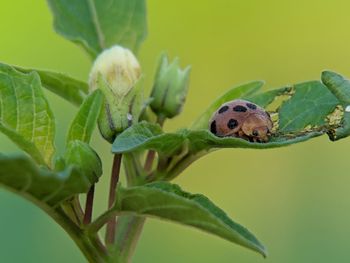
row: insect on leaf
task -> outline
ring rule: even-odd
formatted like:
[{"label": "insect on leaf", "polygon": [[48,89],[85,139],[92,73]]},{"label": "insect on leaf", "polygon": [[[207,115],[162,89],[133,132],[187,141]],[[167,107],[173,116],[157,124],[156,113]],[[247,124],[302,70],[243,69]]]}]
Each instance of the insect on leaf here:
[{"label": "insect on leaf", "polygon": [[240,98],[246,97],[250,96],[256,92],[263,86],[264,82],[260,81],[254,81],[256,82],[252,82],[234,87],[230,89],[225,93],[221,96],[216,99],[193,123],[190,128],[194,130],[202,129],[206,129],[208,126],[209,119],[210,119],[212,115],[222,104],[235,99]]}]

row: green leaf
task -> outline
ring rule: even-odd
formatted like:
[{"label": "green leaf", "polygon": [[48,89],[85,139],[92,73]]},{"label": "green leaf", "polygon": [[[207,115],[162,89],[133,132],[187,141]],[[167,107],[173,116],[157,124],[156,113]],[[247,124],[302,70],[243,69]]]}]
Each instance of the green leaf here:
[{"label": "green leaf", "polygon": [[70,127],[67,137],[67,143],[71,142],[69,141],[79,140],[83,142],[89,143],[91,138],[92,133],[96,125],[98,116],[100,112],[103,99],[103,95],[100,90],[96,90],[88,96],[84,101],[74,119]]},{"label": "green leaf", "polygon": [[38,163],[50,165],[55,150],[54,143],[55,124],[53,114],[43,93],[39,76],[35,71],[27,74],[20,73],[13,68],[0,63],[0,130],[18,145],[22,149],[32,156]]},{"label": "green leaf", "polygon": [[0,186],[4,186],[8,189],[17,193],[32,201],[40,206],[40,202],[53,206],[79,193],[84,193],[88,191],[91,185],[97,181],[96,177],[86,177],[76,166],[72,165],[61,171],[57,172],[51,171],[44,167],[38,167],[29,157],[22,155],[18,155],[8,156],[0,155]]},{"label": "green leaf", "polygon": [[225,93],[214,101],[207,109],[204,113],[199,116],[193,123],[191,127],[191,129],[197,130],[200,129],[207,129],[209,120],[214,112],[224,103],[238,98],[241,98],[250,96],[256,92],[263,86],[264,82],[260,81],[254,81],[256,82],[252,82],[234,87],[230,89]]},{"label": "green leaf", "polygon": [[216,136],[209,131],[205,130],[198,131],[189,131],[187,138],[189,144],[190,154],[196,154],[201,151],[209,152],[209,151],[221,148],[243,148],[262,149],[277,148],[297,143],[306,141],[306,140],[325,134],[322,132],[316,132],[318,131],[297,135],[299,136],[281,136],[271,137],[268,143],[255,143],[244,140],[239,138],[231,137],[225,137],[221,138]]},{"label": "green leaf", "polygon": [[252,102],[264,108],[271,104],[275,99],[281,96],[291,96],[293,91],[293,87],[292,86],[288,86],[282,88],[271,90],[261,93],[257,94],[253,94],[253,95],[246,98],[247,100]]},{"label": "green leaf", "polygon": [[324,125],[326,116],[331,113],[339,102],[335,96],[321,83],[318,81],[312,81],[294,85],[295,93],[290,99],[283,103],[279,111],[279,132],[292,132],[299,131],[309,125],[314,126],[319,126]]},{"label": "green leaf", "polygon": [[84,179],[86,179],[90,182],[97,182],[99,177],[102,175],[102,164],[100,159],[96,152],[91,148],[88,144],[78,140],[73,140],[75,141],[70,141],[68,145],[64,156],[64,160],[67,166],[73,166],[80,171],[83,176],[84,174]]},{"label": "green leaf", "polygon": [[64,0],[48,0],[49,5],[54,17],[54,27],[57,32],[67,39],[72,41],[84,47],[89,54],[94,58],[103,50],[117,44],[128,48],[132,50],[136,53],[147,34],[146,15],[146,5],[145,0],[112,0],[108,1],[88,0],[78,0],[74,1]]},{"label": "green leaf", "polygon": [[32,69],[28,69],[15,66],[14,68],[19,71],[23,73],[29,73],[33,71],[37,72],[39,75],[43,86],[50,91],[70,102],[75,105],[80,105],[88,93],[89,88],[87,83],[73,78],[66,75],[67,74],[53,72],[44,70]]},{"label": "green leaf", "polygon": [[329,71],[323,71],[322,74],[321,79],[322,81],[325,85],[338,99],[342,104],[346,106],[350,104],[350,81],[339,74]]},{"label": "green leaf", "polygon": [[146,122],[141,122],[138,124],[134,125],[119,135],[115,140],[112,147],[112,152],[117,153],[126,153],[139,150],[154,150],[164,155],[168,156],[177,151],[182,147],[187,148],[189,154],[196,154],[201,151],[208,151],[220,148],[249,148],[260,149],[281,147],[300,142],[302,142],[311,138],[325,134],[322,132],[312,132],[305,134],[283,136],[281,135],[272,137],[268,143],[253,143],[239,138],[231,137],[226,137],[222,138],[214,135],[208,130],[191,130],[183,129],[175,133],[165,133],[161,131],[159,125]]},{"label": "green leaf", "polygon": [[267,253],[264,247],[247,229],[230,219],[225,212],[212,203],[209,199],[202,195],[196,194],[194,195],[183,191],[179,186],[165,182],[157,182],[141,186],[126,188],[119,186],[117,192],[118,199],[111,211],[129,213],[141,216],[147,216],[160,218],[196,228],[218,236],[232,242],[253,250],[266,257]]},{"label": "green leaf", "polygon": [[181,134],[169,133],[165,134],[162,130],[158,124],[154,124],[146,122],[141,122],[132,126],[119,135],[117,137],[112,146],[112,152],[117,153],[124,153],[131,152],[136,150],[145,149],[152,149],[164,154],[169,155],[178,149],[184,141],[185,138]]},{"label": "green leaf", "polygon": [[[273,133],[267,143],[254,143],[240,138],[232,137],[218,137],[210,132],[204,122],[213,113],[207,112],[200,122],[204,128],[200,129],[182,129],[175,133],[163,133],[158,125],[144,122],[134,125],[122,133],[115,139],[112,149],[113,153],[125,153],[140,150],[153,150],[158,152],[159,160],[160,164],[157,168],[155,178],[160,178],[166,180],[171,180],[179,174],[194,161],[206,154],[215,150],[223,148],[243,148],[264,149],[281,147],[305,141],[332,131],[334,125],[330,121],[329,115],[332,114],[339,102],[326,87],[319,82],[313,81],[299,84],[258,94],[245,95],[248,99],[265,107],[272,107],[273,119],[275,122]],[[220,107],[211,107],[214,112]]]},{"label": "green leaf", "polygon": [[336,129],[332,130],[328,133],[331,140],[338,140],[346,137],[350,135],[350,81],[338,74],[330,71],[323,71],[322,74],[322,81],[340,102],[343,108],[344,114],[342,118],[342,123],[341,127],[337,127]]}]

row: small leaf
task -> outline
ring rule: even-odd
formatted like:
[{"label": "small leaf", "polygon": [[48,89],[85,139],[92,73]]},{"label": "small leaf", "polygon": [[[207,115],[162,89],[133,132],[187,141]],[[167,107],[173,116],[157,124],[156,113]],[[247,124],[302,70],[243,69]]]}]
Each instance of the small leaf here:
[{"label": "small leaf", "polygon": [[51,171],[44,167],[38,167],[29,157],[22,155],[18,155],[8,156],[0,155],[0,185],[21,195],[37,204],[41,202],[54,206],[63,201],[77,194],[87,192],[92,184],[97,181],[96,177],[86,177],[78,168],[72,165],[61,171],[57,172]]},{"label": "small leaf", "polygon": [[158,124],[154,124],[143,121],[139,123],[132,126],[119,135],[117,137],[113,144],[112,148],[112,152],[117,153],[125,153],[130,152],[141,149],[150,149],[155,150],[166,155],[169,155],[177,150],[181,145],[184,141],[185,138],[180,134],[170,133],[165,134],[162,130]]},{"label": "small leaf", "polygon": [[279,132],[293,132],[303,130],[307,125],[316,126],[320,126],[325,124],[325,119],[328,114],[331,113],[339,102],[334,96],[323,84],[318,81],[311,81],[295,85],[295,94],[290,99],[283,103],[279,111]]},{"label": "small leaf", "polygon": [[68,101],[77,106],[81,104],[88,93],[89,88],[87,83],[79,80],[77,80],[62,73],[58,73],[44,70],[32,69],[28,69],[15,66],[14,68],[18,71],[25,73],[29,73],[33,71],[37,72],[39,74],[42,84],[45,88]]},{"label": "small leaf", "polygon": [[67,137],[67,143],[71,142],[69,141],[79,140],[83,142],[89,143],[91,138],[92,133],[96,125],[98,116],[100,112],[103,99],[103,95],[100,90],[96,90],[88,96],[84,101],[74,119],[70,127]]},{"label": "small leaf", "polygon": [[321,77],[322,81],[326,86],[338,99],[342,104],[346,105],[350,105],[350,81],[339,74],[329,71],[323,71]]},{"label": "small leaf", "polygon": [[70,141],[68,145],[65,153],[64,158],[66,165],[76,167],[86,179],[90,182],[97,182],[99,177],[102,175],[102,164],[100,159],[96,152],[91,148],[88,144],[78,140],[73,140],[75,141]]},{"label": "small leaf", "polygon": [[322,81],[340,102],[342,106],[344,111],[344,115],[342,119],[342,126],[330,131],[329,134],[331,140],[338,140],[346,137],[350,135],[350,81],[338,74],[330,71],[323,71],[322,74]]},{"label": "small leaf", "polygon": [[27,74],[20,73],[11,67],[1,64],[0,69],[0,130],[3,132],[21,148],[33,157],[38,163],[50,165],[54,151],[54,137],[55,129],[54,116],[44,95],[41,86],[40,78],[36,72],[32,72]]},{"label": "small leaf", "polygon": [[136,53],[147,34],[146,17],[146,5],[145,0],[113,0],[109,1],[87,0],[70,1],[66,0],[48,0],[49,5],[54,17],[54,27],[57,32],[67,39],[79,44],[84,47],[89,54],[94,58],[103,50],[117,44],[128,48],[132,50]]},{"label": "small leaf", "polygon": [[227,240],[258,252],[264,256],[267,255],[266,249],[247,229],[230,219],[225,212],[212,203],[207,197],[197,194],[194,195],[183,191],[179,186],[165,182],[156,182],[142,186],[126,188],[119,186],[117,192],[118,197],[117,201],[112,209],[116,212],[122,212],[134,214],[141,216],[146,216],[155,217],[194,227],[207,232],[218,236]]},{"label": "small leaf", "polygon": [[224,103],[238,98],[248,97],[255,93],[256,92],[263,86],[264,82],[260,81],[254,81],[256,82],[252,82],[238,86],[236,86],[232,88],[225,93],[214,101],[200,117],[196,119],[193,123],[191,127],[191,129],[195,130],[202,129],[207,129],[209,120],[214,112]]}]

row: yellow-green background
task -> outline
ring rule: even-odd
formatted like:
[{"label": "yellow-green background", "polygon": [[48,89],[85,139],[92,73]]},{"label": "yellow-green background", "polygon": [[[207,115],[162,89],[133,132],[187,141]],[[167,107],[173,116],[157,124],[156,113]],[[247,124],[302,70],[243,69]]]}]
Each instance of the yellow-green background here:
[{"label": "yellow-green background", "polygon": [[[268,150],[222,150],[205,157],[189,168],[176,182],[188,191],[204,193],[236,220],[249,228],[270,250],[267,260],[252,252],[215,237],[190,228],[152,219],[147,222],[134,259],[136,263],[163,262],[171,263],[180,262],[200,263],[219,262],[312,263],[350,262],[350,154],[350,138],[332,144],[325,136],[302,144],[280,149]],[[350,77],[350,2],[346,0],[296,0],[292,1],[250,0],[245,1],[229,0],[167,0],[148,0],[149,36],[140,53],[140,60],[147,79],[148,91],[153,76],[156,58],[162,50],[168,50],[171,56],[179,55],[182,65],[192,64],[193,68],[190,89],[183,115],[166,124],[166,130],[172,130],[187,125],[210,104],[213,99],[234,84],[259,79],[266,80],[266,89],[312,79],[319,79],[322,69],[332,69]],[[2,0],[0,4],[0,61],[30,67],[51,69],[69,73],[73,76],[86,80],[89,71],[90,61],[83,51],[54,33],[51,27],[52,20],[45,1],[8,1]],[[82,255],[67,235],[51,219],[29,202],[1,189],[0,194],[0,262],[84,262]],[[94,145],[105,160],[105,173],[97,189],[96,212],[102,212],[106,205],[109,166],[111,160],[110,147],[95,135]],[[57,119],[57,144],[60,151],[65,131],[76,109],[49,93]],[[5,136],[0,136],[0,151],[5,152],[18,151]]]}]

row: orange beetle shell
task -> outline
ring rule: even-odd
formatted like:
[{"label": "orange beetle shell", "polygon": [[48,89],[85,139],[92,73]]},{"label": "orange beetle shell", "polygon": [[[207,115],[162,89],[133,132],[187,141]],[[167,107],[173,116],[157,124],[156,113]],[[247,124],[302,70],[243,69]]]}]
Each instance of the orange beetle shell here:
[{"label": "orange beetle shell", "polygon": [[220,137],[225,137],[229,136],[238,137],[255,142],[266,142],[269,140],[269,136],[273,127],[273,123],[269,114],[261,107],[249,101],[238,99],[222,104],[212,117],[209,123],[209,128],[212,133]]}]

